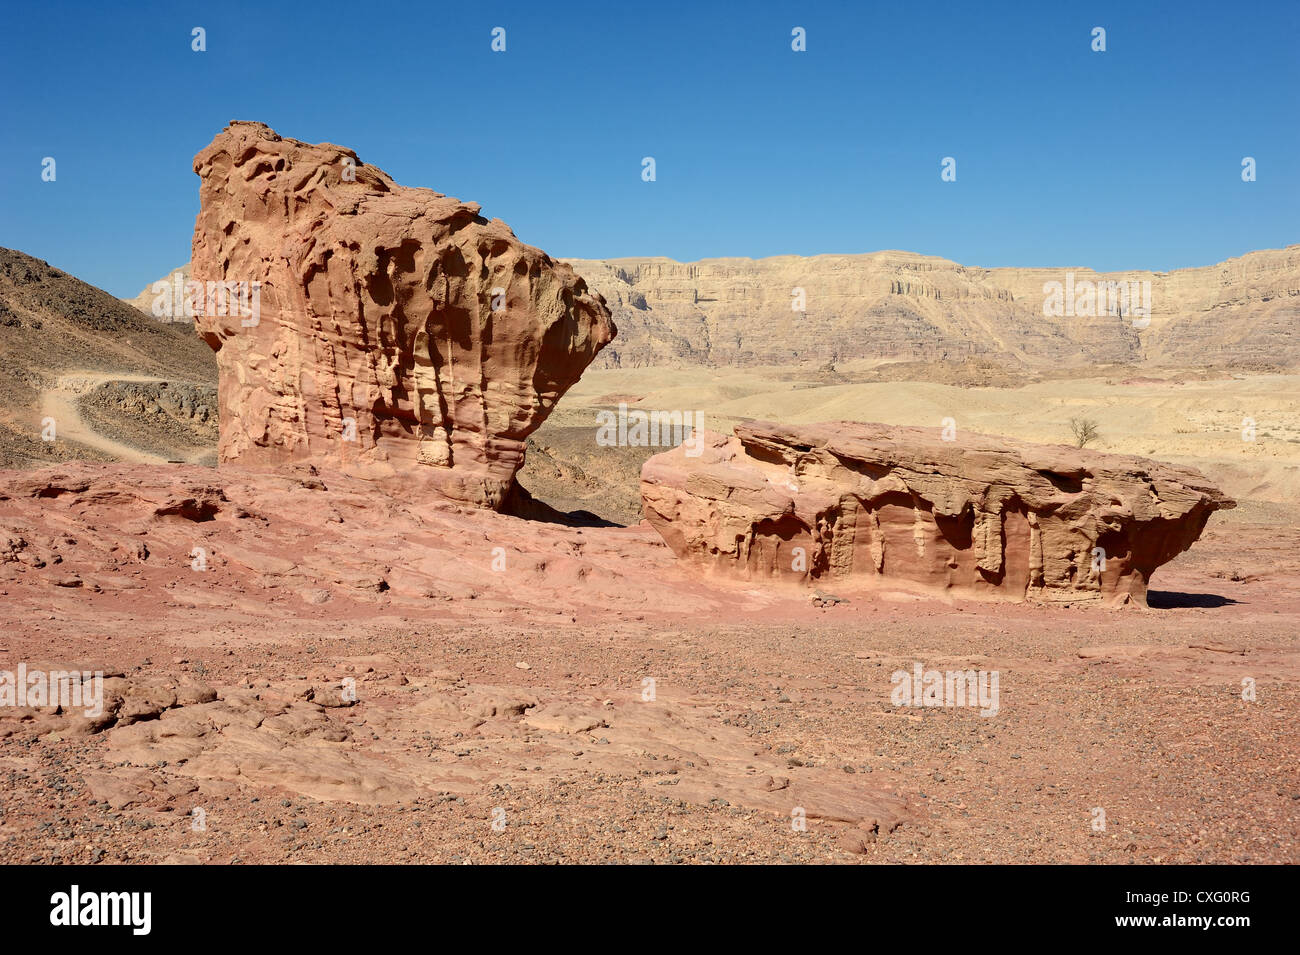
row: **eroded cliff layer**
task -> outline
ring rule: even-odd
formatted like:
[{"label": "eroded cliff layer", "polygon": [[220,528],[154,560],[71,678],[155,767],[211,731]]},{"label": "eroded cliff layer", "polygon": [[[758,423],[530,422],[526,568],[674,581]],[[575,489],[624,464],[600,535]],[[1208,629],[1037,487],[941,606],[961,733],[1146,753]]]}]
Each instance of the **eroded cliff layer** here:
[{"label": "eroded cliff layer", "polygon": [[862,583],[1021,601],[1144,603],[1151,572],[1193,544],[1212,512],[1236,505],[1197,472],[1147,459],[1056,446],[1024,444],[972,433],[944,435],[940,430],[842,422],[787,427],[757,421],[737,428],[733,437],[710,433],[650,459],[643,468],[641,486],[645,515],[680,559],[748,577],[802,581],[849,578]]},{"label": "eroded cliff layer", "polygon": [[[570,261],[609,302],[621,334],[596,364],[610,367],[780,365],[874,359],[960,362],[983,359],[1030,368],[1084,367],[1110,363],[1234,367],[1250,369],[1290,368],[1300,361],[1300,244],[1281,249],[1260,250],[1210,266],[1162,272],[1136,271],[1100,273],[1088,268],[982,268],[901,250],[852,255],[778,256],[760,259],[718,258],[683,263],[662,257]],[[1126,304],[1071,294],[1058,314],[1048,314],[1046,285],[1055,281],[1074,291],[1113,282],[1136,294]]]}]

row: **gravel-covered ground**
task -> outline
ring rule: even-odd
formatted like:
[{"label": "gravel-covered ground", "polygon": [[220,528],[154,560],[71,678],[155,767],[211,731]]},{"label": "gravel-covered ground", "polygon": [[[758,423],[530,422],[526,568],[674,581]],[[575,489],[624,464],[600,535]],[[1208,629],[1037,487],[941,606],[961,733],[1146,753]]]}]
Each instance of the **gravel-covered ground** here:
[{"label": "gravel-covered ground", "polygon": [[[807,592],[730,584],[682,573],[646,528],[565,528],[459,509],[381,505],[333,478],[223,480],[224,501],[205,507],[205,468],[179,468],[172,498],[125,466],[10,474],[0,500],[0,604],[5,615],[0,670],[77,665],[109,674],[107,713],[97,722],[51,708],[0,707],[0,862],[256,862],[1298,862],[1300,775],[1296,738],[1300,553],[1295,509],[1252,505],[1215,517],[1201,542],[1156,575],[1151,609],[1044,608],[843,592],[848,602],[814,607]],[[893,673],[924,668],[998,673],[997,714],[966,706],[895,706]],[[492,572],[492,547],[505,546],[510,564]],[[192,570],[194,545],[205,547],[207,570]]]}]

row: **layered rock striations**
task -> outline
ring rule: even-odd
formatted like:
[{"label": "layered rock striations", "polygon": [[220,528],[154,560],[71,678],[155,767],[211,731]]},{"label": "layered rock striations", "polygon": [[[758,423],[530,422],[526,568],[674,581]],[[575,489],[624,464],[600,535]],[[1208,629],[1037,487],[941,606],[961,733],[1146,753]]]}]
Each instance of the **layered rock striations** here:
[{"label": "layered rock striations", "polygon": [[[421,188],[403,187],[344,147],[287,140],[260,123],[234,122],[194,159],[202,203],[194,233],[191,278],[210,293],[196,304],[195,324],[217,354],[220,382],[220,460],[253,465],[315,460],[372,478],[397,478],[410,486],[427,485],[456,499],[501,509],[512,495],[528,437],[616,332],[604,300],[568,267],[518,240],[504,222],[482,218],[477,205]],[[229,304],[210,292],[227,289]]]},{"label": "layered rock striations", "polygon": [[681,560],[750,578],[801,581],[839,579],[896,587],[1020,601],[1142,603],[1154,570],[1186,549],[1199,537],[1211,512],[1236,505],[1196,471],[1146,459],[1056,446],[1010,443],[1004,439],[967,433],[946,441],[940,430],[842,422],[788,427],[760,422],[737,426],[734,437],[703,433],[700,439],[651,458],[643,468],[641,486],[645,516]]},{"label": "layered rock striations", "polygon": [[[1198,366],[1208,364],[1266,369],[1300,364],[1300,244],[1281,249],[1256,251],[1210,266],[1162,272],[1136,271],[1100,273],[1088,268],[980,268],[914,252],[886,251],[865,254],[706,259],[689,263],[659,257],[570,261],[607,300],[620,329],[619,341],[597,360],[610,367],[759,365],[875,359],[907,361],[961,361],[984,358],[1036,368],[1121,363]],[[1080,293],[1051,315],[1045,286],[1052,282],[1078,288],[1116,282],[1140,293],[1115,310]]]}]

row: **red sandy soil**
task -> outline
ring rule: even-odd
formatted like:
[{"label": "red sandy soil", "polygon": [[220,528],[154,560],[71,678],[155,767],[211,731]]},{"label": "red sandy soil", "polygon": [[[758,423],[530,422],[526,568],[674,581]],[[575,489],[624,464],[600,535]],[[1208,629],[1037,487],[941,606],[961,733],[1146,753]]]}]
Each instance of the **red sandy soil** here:
[{"label": "red sandy soil", "polygon": [[[79,464],[0,475],[0,668],[101,669],[117,702],[99,722],[49,708],[0,707],[0,862],[1300,862],[1300,769],[1295,732],[1300,671],[1300,508],[1251,504],[1213,517],[1201,542],[1154,576],[1150,609],[1053,608],[829,589],[840,603],[801,589],[707,578],[681,568],[649,527],[570,528],[439,503],[412,503],[364,483],[332,474]],[[894,707],[890,675],[919,661],[928,669],[997,670],[1000,709]],[[1255,700],[1243,699],[1243,678],[1255,680]],[[203,548],[206,570],[193,570],[194,548]]]}]

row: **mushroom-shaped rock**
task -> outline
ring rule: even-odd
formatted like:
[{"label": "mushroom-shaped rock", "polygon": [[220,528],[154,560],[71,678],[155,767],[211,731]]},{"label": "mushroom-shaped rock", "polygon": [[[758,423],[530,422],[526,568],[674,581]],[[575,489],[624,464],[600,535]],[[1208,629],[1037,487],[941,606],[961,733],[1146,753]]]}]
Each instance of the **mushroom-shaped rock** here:
[{"label": "mushroom-shaped rock", "polygon": [[190,294],[199,333],[218,352],[221,461],[257,466],[307,460],[376,479],[394,478],[410,488],[429,487],[458,500],[500,509],[510,501],[528,437],[616,332],[603,299],[566,265],[519,241],[502,221],[482,218],[478,206],[422,188],[403,187],[344,147],[285,139],[261,123],[234,122],[194,159],[202,203],[195,227]]}]

